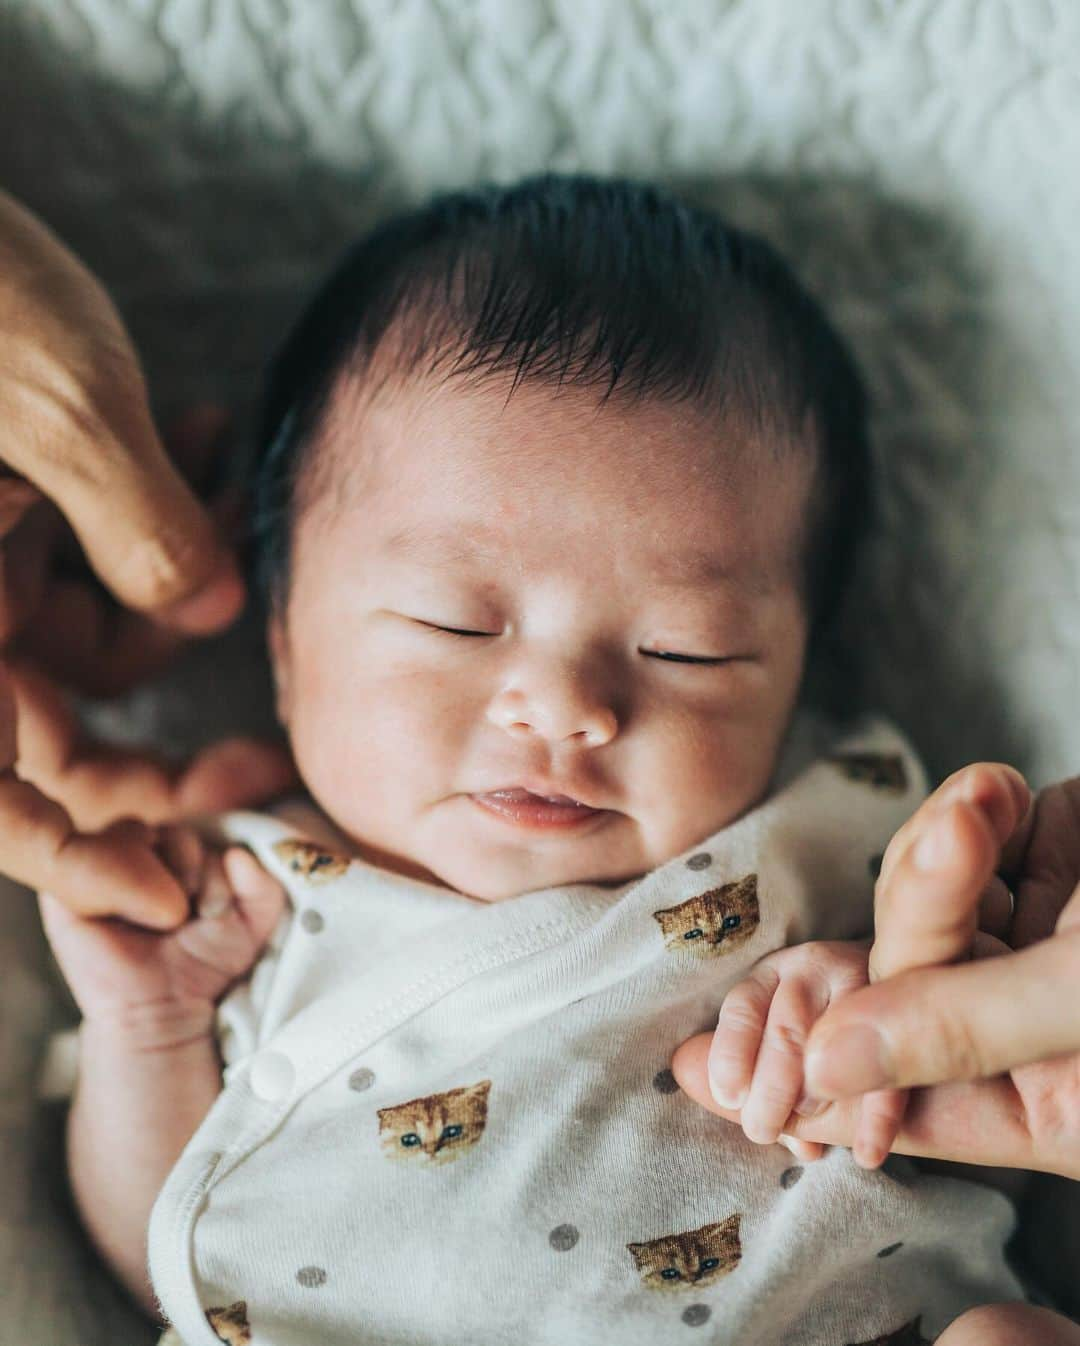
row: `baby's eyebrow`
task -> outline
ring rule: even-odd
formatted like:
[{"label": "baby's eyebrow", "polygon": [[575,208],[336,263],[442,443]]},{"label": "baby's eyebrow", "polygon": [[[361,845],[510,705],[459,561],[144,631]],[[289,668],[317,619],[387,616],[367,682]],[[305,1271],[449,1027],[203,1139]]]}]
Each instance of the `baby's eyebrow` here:
[{"label": "baby's eyebrow", "polygon": [[[395,531],[385,542],[387,554],[433,567],[456,563],[477,566],[485,564],[505,566],[512,549],[510,543],[494,530],[472,521],[457,526],[421,525]],[[641,572],[652,586],[659,588],[685,588],[703,589],[729,585],[755,593],[769,588],[763,578],[705,548],[691,547],[678,552],[657,552],[641,565]]]}]

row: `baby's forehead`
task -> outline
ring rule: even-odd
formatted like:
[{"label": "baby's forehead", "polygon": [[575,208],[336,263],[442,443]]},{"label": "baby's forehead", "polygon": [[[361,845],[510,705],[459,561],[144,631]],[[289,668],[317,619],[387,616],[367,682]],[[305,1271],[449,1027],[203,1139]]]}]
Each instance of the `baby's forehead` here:
[{"label": "baby's forehead", "polygon": [[509,378],[468,380],[397,377],[369,383],[354,377],[340,380],[328,404],[322,493],[353,519],[352,533],[374,564],[397,565],[430,559],[433,565],[507,570],[528,565],[538,572],[555,567],[560,558],[580,557],[583,566],[609,555],[614,569],[706,583],[709,574],[778,563],[800,548],[814,456],[749,432],[736,416],[719,417],[706,405],[657,397],[605,399],[594,389],[562,388],[533,379],[514,386]]},{"label": "baby's forehead", "polygon": [[[745,413],[733,400],[719,406],[707,400],[615,391],[609,395],[605,387],[561,384],[534,376],[517,382],[510,374],[452,376],[376,368],[361,375],[347,369],[336,376],[328,394],[319,431],[320,445],[345,477],[366,469],[368,485],[399,487],[419,470],[425,480],[446,472],[464,487],[470,474],[501,477],[525,466],[548,470],[549,491],[564,494],[579,484],[595,484],[596,470],[606,467],[621,479],[651,472],[686,490],[731,482],[739,470],[751,468],[755,477],[789,472],[791,457],[814,457],[815,435],[809,424],[795,434],[779,420],[773,425]],[[636,509],[648,509],[654,496],[639,495]]]}]

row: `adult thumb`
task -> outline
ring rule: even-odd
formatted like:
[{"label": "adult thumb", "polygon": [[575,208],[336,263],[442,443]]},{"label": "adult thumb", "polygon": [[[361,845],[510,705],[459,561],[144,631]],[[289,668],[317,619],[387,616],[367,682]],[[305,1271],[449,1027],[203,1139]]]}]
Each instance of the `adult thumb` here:
[{"label": "adult thumb", "polygon": [[913,970],[859,990],[831,1005],[809,1034],[805,1063],[807,1091],[824,1100],[847,1097],[886,1087],[920,1086],[994,1076],[1018,1066],[1080,1050],[1080,998],[1075,994],[1080,971],[1080,927],[1065,922],[1053,937],[1019,951],[973,962]]}]

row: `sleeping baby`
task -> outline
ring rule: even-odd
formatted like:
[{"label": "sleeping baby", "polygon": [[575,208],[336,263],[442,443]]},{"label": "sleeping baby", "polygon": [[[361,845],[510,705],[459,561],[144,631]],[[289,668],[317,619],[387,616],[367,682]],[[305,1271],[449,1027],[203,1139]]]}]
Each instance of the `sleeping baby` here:
[{"label": "sleeping baby", "polygon": [[[1009,1201],[988,1187],[920,1173],[908,1160],[866,1169],[841,1148],[803,1166],[780,1144],[759,1145],[681,1095],[667,1066],[678,1043],[715,1022],[723,1000],[763,956],[805,941],[853,941],[870,933],[875,862],[925,789],[920,769],[899,733],[879,721],[836,722],[802,706],[806,662],[842,591],[871,498],[864,399],[851,359],[819,309],[768,245],[645,185],[548,176],[515,186],[450,195],[387,223],[346,255],[303,314],[271,369],[256,471],[253,560],[264,597],[278,708],[307,792],[263,814],[238,813],[152,834],[158,852],[191,897],[172,930],[74,918],[43,894],[47,932],[84,1015],[69,1144],[73,1188],[88,1229],[118,1274],[150,1305],[144,1261],[172,1343],[268,1346],[734,1343],[852,1346],[973,1343],[965,1310],[1024,1296],[1001,1251],[1015,1221]],[[865,944],[821,952],[840,990],[866,962]]]}]

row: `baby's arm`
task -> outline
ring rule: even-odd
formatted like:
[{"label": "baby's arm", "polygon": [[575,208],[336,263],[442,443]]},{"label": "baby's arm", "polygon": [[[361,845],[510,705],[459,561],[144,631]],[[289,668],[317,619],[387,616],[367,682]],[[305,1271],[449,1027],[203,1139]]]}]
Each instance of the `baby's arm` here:
[{"label": "baby's arm", "polygon": [[248,971],[284,909],[284,892],[247,851],[235,847],[222,855],[209,853],[194,833],[186,829],[147,829],[140,823],[121,824],[142,842],[149,830],[160,854],[190,896],[189,916],[173,931],[152,930],[116,917],[86,918],[74,913],[53,896],[40,894],[41,911],[49,940],[82,1012],[78,1078],[68,1124],[68,1155],[73,1195],[87,1230],[110,1266],[144,1309],[156,1316],[157,1308],[146,1270],[148,1221],[152,1205],[168,1173],[221,1090],[221,1064],[213,1032],[215,1003],[234,981]]},{"label": "baby's arm", "polygon": [[[728,994],[723,1002],[708,1057],[709,1086],[718,1105],[738,1112],[745,1135],[756,1143],[775,1144],[792,1115],[814,1116],[821,1106],[805,1092],[802,1059],[809,1031],[831,1002],[868,983],[869,943],[815,942],[784,949],[761,960]],[[880,1166],[894,1143],[907,1104],[907,1091],[883,1090],[863,1096],[853,1146],[854,1157],[862,1167]],[[825,1147],[816,1142],[785,1138],[785,1142],[801,1160],[818,1158]]]},{"label": "baby's arm", "polygon": [[213,1005],[186,1014],[166,1007],[159,1015],[151,1008],[132,1016],[129,1022],[85,1021],[80,1032],[79,1076],[68,1124],[68,1160],[71,1188],[85,1228],[108,1265],[146,1311],[156,1318],[158,1311],[147,1273],[147,1231],[151,1207],[170,1170],[221,1090],[221,1064],[211,1029]]}]

